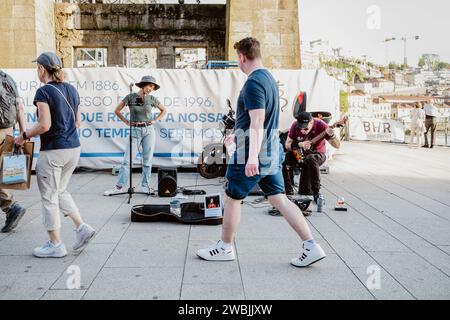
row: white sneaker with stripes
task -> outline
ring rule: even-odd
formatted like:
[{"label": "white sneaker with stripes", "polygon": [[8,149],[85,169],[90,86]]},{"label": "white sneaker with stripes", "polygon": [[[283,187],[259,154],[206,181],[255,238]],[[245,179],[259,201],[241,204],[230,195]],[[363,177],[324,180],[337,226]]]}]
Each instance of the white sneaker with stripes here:
[{"label": "white sneaker with stripes", "polygon": [[235,259],[235,255],[233,247],[227,250],[225,249],[220,245],[221,241],[218,241],[217,243],[207,248],[198,250],[197,255],[201,258],[205,260],[212,261],[231,261]]},{"label": "white sneaker with stripes", "polygon": [[315,244],[312,246],[308,247],[303,244],[303,249],[300,256],[296,258],[294,258],[291,262],[291,264],[297,267],[306,267],[315,263],[325,258],[326,256],[325,252],[323,250],[319,244]]}]

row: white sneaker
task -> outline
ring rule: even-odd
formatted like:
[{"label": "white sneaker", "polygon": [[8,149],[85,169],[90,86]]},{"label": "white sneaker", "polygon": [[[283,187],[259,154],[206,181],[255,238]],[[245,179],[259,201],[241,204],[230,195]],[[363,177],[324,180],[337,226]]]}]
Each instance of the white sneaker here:
[{"label": "white sneaker", "polygon": [[122,192],[122,187],[115,186],[113,187],[115,188],[104,191],[104,196],[110,196],[110,195]]},{"label": "white sneaker", "polygon": [[302,253],[300,257],[294,258],[291,262],[291,264],[297,267],[306,267],[325,258],[326,256],[325,252],[323,250],[319,244],[316,244],[309,248],[305,248],[305,246],[303,243],[303,248]]},{"label": "white sneaker", "polygon": [[219,245],[220,241],[217,242],[217,243],[207,248],[198,250],[197,255],[201,258],[205,260],[212,261],[231,261],[235,259],[235,255],[233,247],[230,248],[232,249],[226,250],[224,249]]},{"label": "white sneaker", "polygon": [[49,241],[45,243],[42,247],[35,248],[34,251],[34,256],[41,258],[61,258],[66,256],[67,252],[65,246],[62,242],[57,246],[55,246],[49,239]]},{"label": "white sneaker", "polygon": [[75,230],[76,234],[76,240],[72,248],[73,248],[74,251],[79,251],[84,248],[89,241],[95,234],[95,230],[90,226],[86,224],[82,224],[78,229],[79,230]]},{"label": "white sneaker", "polygon": [[151,194],[150,188],[146,186],[141,186],[141,192],[143,192],[147,194]]}]

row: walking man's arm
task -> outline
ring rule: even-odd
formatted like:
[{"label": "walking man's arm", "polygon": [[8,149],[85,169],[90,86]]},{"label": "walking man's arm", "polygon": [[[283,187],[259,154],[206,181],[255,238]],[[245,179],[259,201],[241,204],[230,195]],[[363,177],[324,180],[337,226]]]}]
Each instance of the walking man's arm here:
[{"label": "walking man's arm", "polygon": [[253,176],[259,174],[259,161],[258,156],[260,151],[263,138],[263,132],[265,116],[265,109],[253,109],[249,110],[249,114],[251,122],[249,132],[249,157],[246,166],[245,172],[248,177]]}]

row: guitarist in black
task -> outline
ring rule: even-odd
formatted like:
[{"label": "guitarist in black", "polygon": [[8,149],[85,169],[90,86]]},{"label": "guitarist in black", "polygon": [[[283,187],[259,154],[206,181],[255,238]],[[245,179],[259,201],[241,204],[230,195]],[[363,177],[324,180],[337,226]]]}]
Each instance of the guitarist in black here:
[{"label": "guitarist in black", "polygon": [[302,195],[313,195],[315,203],[320,196],[320,166],[326,161],[326,150],[325,139],[337,150],[340,146],[340,142],[334,132],[332,127],[328,126],[323,120],[314,118],[307,112],[301,112],[298,116],[296,121],[292,125],[289,131],[285,146],[288,152],[283,167],[283,172],[286,194],[293,194],[293,169],[299,163],[301,170],[299,188],[298,193]]}]

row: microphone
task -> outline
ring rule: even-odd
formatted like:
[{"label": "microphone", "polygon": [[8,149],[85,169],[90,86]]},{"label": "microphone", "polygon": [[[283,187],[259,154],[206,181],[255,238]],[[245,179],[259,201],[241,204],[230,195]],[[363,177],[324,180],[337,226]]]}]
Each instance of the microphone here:
[{"label": "microphone", "polygon": [[130,89],[131,88],[135,85],[134,84],[132,81],[129,85]]}]

